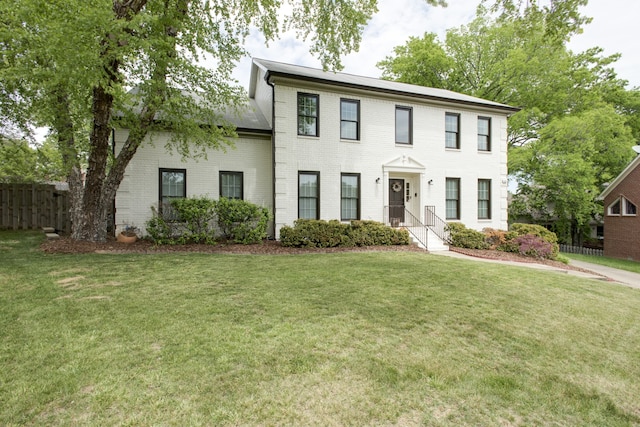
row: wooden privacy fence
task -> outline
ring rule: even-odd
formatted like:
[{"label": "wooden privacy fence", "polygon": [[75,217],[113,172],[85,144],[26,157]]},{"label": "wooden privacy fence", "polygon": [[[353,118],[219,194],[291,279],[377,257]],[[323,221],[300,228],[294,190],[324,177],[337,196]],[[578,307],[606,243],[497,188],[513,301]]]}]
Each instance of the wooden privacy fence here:
[{"label": "wooden privacy fence", "polygon": [[54,185],[40,184],[0,184],[0,229],[37,229],[43,227],[52,227],[60,231],[70,232],[69,201],[69,195],[68,191],[57,190]]}]

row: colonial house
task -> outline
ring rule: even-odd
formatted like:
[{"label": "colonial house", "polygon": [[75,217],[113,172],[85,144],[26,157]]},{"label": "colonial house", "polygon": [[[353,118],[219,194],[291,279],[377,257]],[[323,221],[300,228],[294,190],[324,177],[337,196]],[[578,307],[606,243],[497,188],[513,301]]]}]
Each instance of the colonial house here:
[{"label": "colonial house", "polygon": [[610,257],[640,261],[640,217],[637,212],[640,202],[640,156],[639,154],[601,194],[599,198],[604,201],[604,255]]},{"label": "colonial house", "polygon": [[[272,237],[278,238],[281,226],[292,225],[297,218],[337,219],[343,222],[358,219],[384,222],[390,225],[424,229],[428,234],[418,238],[429,249],[442,247],[439,230],[445,222],[459,221],[471,228],[507,229],[507,119],[517,108],[449,91],[309,68],[254,58],[249,89],[249,109],[243,117],[235,118],[238,136],[233,150],[209,152],[208,160],[186,160],[166,153],[163,142],[169,135],[153,135],[154,144],[144,144],[131,162],[116,197],[115,226],[133,223],[141,226],[151,215],[151,207],[174,197],[200,196],[241,198],[268,208],[273,212]],[[115,131],[116,151],[125,139],[127,130]]]}]

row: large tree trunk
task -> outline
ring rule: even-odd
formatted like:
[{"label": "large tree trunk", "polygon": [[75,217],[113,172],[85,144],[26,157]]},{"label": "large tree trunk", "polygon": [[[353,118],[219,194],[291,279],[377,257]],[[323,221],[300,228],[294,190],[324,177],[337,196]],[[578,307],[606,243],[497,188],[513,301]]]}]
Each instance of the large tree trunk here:
[{"label": "large tree trunk", "polygon": [[[112,167],[107,172],[111,133],[111,117],[114,101],[110,91],[106,89],[111,84],[116,85],[120,77],[120,61],[111,53],[109,40],[118,39],[114,34],[106,35],[102,56],[105,60],[105,73],[108,77],[105,86],[96,86],[93,91],[92,114],[93,118],[88,168],[85,182],[82,192],[78,186],[72,197],[72,238],[79,240],[98,241],[105,241],[107,237],[108,213],[115,200],[116,193],[124,176],[126,168],[149,131],[157,112],[166,98],[166,79],[168,66],[166,61],[155,62],[151,78],[155,85],[154,93],[149,95],[138,116],[137,123],[130,131],[129,137],[115,158]],[[114,13],[117,19],[129,20],[145,6],[147,0],[131,0],[125,3],[114,0]],[[165,53],[169,59],[173,56],[177,31],[176,27],[166,26],[165,35],[170,42]],[[180,2],[178,8],[180,18],[184,18],[188,12],[187,2]]]}]

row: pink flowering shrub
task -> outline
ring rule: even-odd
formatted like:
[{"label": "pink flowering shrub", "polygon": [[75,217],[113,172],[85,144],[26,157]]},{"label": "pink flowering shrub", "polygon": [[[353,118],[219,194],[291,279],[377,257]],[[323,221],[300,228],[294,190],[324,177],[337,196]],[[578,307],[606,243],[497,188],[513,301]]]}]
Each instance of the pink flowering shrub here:
[{"label": "pink flowering shrub", "polygon": [[518,252],[522,255],[535,258],[553,259],[554,257],[553,245],[540,237],[530,234],[515,237],[512,242],[518,247]]}]

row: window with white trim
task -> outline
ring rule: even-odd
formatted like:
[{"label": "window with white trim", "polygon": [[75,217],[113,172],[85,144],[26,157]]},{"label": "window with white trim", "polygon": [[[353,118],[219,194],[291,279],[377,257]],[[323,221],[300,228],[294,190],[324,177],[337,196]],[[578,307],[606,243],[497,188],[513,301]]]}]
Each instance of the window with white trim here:
[{"label": "window with white trim", "polygon": [[607,211],[607,216],[637,216],[637,209],[636,205],[625,197],[621,196],[616,199],[608,206]]}]

